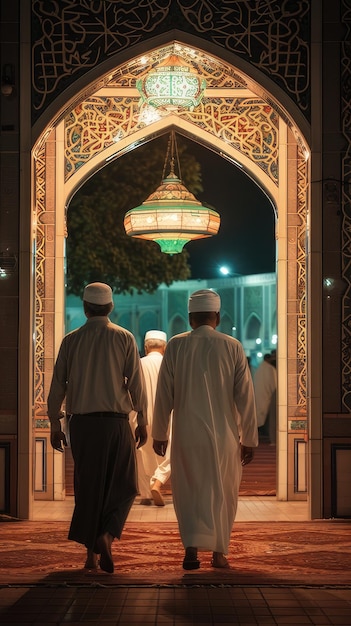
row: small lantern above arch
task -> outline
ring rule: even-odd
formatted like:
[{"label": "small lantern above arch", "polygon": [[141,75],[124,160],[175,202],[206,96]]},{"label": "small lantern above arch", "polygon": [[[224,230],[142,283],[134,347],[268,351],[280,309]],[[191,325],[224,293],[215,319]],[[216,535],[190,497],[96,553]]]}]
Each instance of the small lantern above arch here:
[{"label": "small lantern above arch", "polygon": [[156,68],[152,70],[143,78],[136,81],[136,85],[141,97],[141,104],[146,104],[158,109],[168,112],[181,109],[186,109],[193,110],[202,100],[206,86],[206,80],[199,77],[185,61],[179,56],[173,53],[161,62]]}]

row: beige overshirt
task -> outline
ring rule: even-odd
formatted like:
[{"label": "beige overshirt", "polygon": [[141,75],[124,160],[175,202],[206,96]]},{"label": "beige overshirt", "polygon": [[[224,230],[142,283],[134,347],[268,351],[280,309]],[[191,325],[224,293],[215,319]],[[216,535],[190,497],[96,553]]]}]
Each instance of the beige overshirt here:
[{"label": "beige overshirt", "polygon": [[129,414],[133,410],[138,412],[144,411],[145,418],[139,413],[138,425],[147,424],[146,410],[147,403],[144,380],[137,345],[133,335],[127,330],[111,322],[108,317],[92,317],[81,327],[65,336],[61,344],[55,365],[48,400],[48,413],[52,431],[60,429],[60,421],[63,401],[66,397],[66,414],[82,414],[96,412],[112,412]]}]

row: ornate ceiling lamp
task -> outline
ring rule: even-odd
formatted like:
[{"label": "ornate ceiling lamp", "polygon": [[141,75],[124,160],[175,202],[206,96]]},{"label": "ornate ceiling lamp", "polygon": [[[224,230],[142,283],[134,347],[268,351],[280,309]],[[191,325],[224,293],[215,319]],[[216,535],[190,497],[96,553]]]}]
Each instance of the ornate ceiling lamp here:
[{"label": "ornate ceiling lamp", "polygon": [[191,66],[186,63],[182,58],[175,54],[171,54],[158,65],[156,69],[152,70],[142,79],[136,80],[136,86],[141,96],[141,103],[146,104],[166,112],[182,109],[188,109],[193,110],[201,101],[203,97],[206,85],[206,81],[193,72]]},{"label": "ornate ceiling lamp", "polygon": [[166,157],[165,168],[167,161],[171,144],[170,172],[166,178],[164,177],[159,187],[139,206],[132,209],[125,214],[124,225],[127,235],[138,238],[156,241],[159,245],[162,252],[169,254],[176,254],[181,252],[185,244],[192,240],[209,237],[217,234],[220,226],[220,216],[216,211],[202,205],[187,189],[174,172],[174,157],[173,153],[175,142],[175,134],[172,130]]}]

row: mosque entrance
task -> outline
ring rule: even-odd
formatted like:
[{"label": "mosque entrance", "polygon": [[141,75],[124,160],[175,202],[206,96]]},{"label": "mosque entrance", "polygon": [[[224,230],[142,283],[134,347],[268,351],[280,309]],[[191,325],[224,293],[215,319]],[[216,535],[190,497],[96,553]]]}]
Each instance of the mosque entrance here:
[{"label": "mosque entrance", "polygon": [[[132,58],[102,75],[101,68],[95,70],[95,81],[68,104],[63,102],[60,116],[41,135],[33,151],[33,166],[36,186],[33,204],[33,215],[35,219],[35,369],[34,414],[36,427],[35,499],[63,499],[65,495],[64,469],[61,457],[53,453],[48,445],[49,433],[46,415],[46,400],[55,357],[64,332],[66,211],[72,197],[82,184],[98,170],[150,138],[165,133],[171,127],[240,165],[270,199],[278,217],[276,230],[278,290],[277,294],[278,358],[278,432],[277,447],[279,451],[277,467],[278,499],[301,500],[307,496],[306,460],[307,448],[305,435],[308,421],[306,398],[307,361],[306,356],[306,229],[308,172],[304,140],[291,119],[281,116],[272,94],[268,103],[264,90],[235,67],[198,49],[190,48],[178,42],[171,42],[149,54]],[[139,95],[135,87],[136,77],[167,56],[174,47],[207,81],[206,96],[197,109],[149,117],[139,108]]]}]

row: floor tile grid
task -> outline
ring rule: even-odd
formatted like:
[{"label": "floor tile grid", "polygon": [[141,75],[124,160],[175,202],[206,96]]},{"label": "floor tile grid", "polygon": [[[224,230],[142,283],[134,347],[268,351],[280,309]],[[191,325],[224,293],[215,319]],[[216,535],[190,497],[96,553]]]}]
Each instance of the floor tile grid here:
[{"label": "floor tile grid", "polygon": [[[0,619],[2,626],[19,623],[23,626],[46,624],[62,625],[67,624],[94,624],[122,626],[126,624],[185,624],[238,624],[269,625],[291,624],[338,625],[349,626],[351,613],[351,590],[288,588],[235,587],[205,588],[146,588],[142,589],[120,588],[77,588],[37,587],[26,590],[13,606],[9,622],[7,617]],[[5,591],[15,599],[14,589],[1,589],[0,594],[0,609],[4,610],[6,607],[1,601]]]}]

